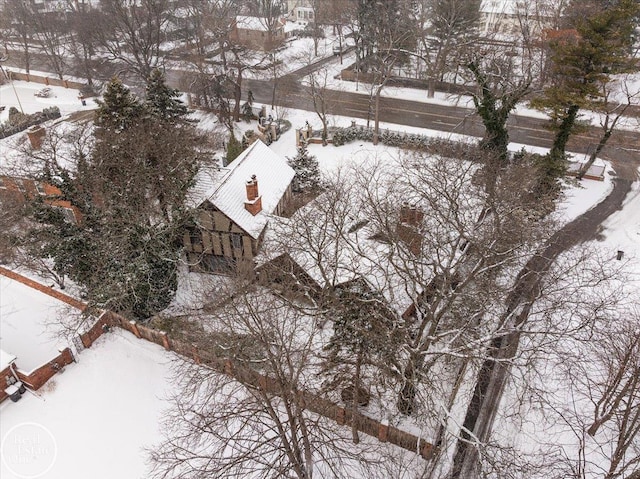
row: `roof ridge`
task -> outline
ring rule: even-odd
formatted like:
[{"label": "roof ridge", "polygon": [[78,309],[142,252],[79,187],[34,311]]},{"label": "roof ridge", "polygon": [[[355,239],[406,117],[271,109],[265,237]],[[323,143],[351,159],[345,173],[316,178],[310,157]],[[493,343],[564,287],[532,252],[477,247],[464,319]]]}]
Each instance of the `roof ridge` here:
[{"label": "roof ridge", "polygon": [[[233,173],[238,167],[248,157],[250,152],[260,140],[258,139],[245,150],[235,159],[229,164],[225,167],[222,167],[222,169],[226,168],[227,172],[224,178],[217,186],[213,192],[208,199],[213,199],[219,191],[227,182],[231,177]],[[233,168],[229,166],[233,164]]]}]

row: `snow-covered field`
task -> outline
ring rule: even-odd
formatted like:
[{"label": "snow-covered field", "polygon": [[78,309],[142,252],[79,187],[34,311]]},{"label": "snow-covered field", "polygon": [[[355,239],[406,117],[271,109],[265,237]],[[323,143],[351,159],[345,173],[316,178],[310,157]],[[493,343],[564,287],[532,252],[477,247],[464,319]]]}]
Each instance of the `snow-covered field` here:
[{"label": "snow-covered field", "polygon": [[10,84],[0,85],[0,106],[6,106],[5,110],[0,113],[0,123],[8,120],[9,108],[13,106],[27,114],[35,113],[51,106],[55,106],[59,107],[61,114],[64,115],[80,110],[94,109],[96,106],[95,102],[91,99],[86,100],[87,105],[84,107],[78,97],[80,91],[73,89],[69,89],[62,87],[51,86],[51,96],[47,98],[40,98],[34,94],[43,89],[44,85],[37,83],[22,81],[14,81]]},{"label": "snow-covered field", "polygon": [[[27,477],[60,478],[89,477],[99,479],[127,478],[140,479],[147,477],[146,453],[143,448],[152,447],[159,439],[159,424],[162,418],[162,411],[169,405],[164,399],[169,393],[171,355],[158,346],[139,339],[129,333],[117,330],[103,336],[89,349],[82,351],[78,363],[68,366],[63,374],[58,374],[36,394],[28,392],[17,404],[6,400],[0,407],[0,432],[3,455],[0,476],[4,479],[18,479]],[[15,446],[16,441],[38,441],[39,446],[30,455],[27,447],[21,450]],[[49,467],[49,473],[38,475]]]},{"label": "snow-covered field", "polygon": [[19,282],[0,275],[0,349],[17,357],[16,363],[21,370],[27,372],[39,367],[58,356],[60,350],[67,346],[64,340],[56,337],[56,328],[55,323],[60,314],[64,314],[68,306],[59,301]]}]

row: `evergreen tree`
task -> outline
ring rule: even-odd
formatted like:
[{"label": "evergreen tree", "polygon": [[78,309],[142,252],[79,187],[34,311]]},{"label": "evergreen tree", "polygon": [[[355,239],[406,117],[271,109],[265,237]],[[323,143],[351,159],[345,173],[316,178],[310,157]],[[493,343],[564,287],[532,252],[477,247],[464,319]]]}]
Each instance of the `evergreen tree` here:
[{"label": "evergreen tree", "polygon": [[107,308],[138,319],[146,319],[165,308],[173,298],[177,285],[177,270],[182,249],[181,239],[190,214],[185,209],[185,197],[194,180],[202,155],[202,139],[191,123],[182,120],[184,112],[171,90],[163,87],[160,77],[156,82],[146,103],[142,104],[117,80],[111,81],[96,116],[95,141],[90,149],[76,148],[76,169],[69,171],[52,162],[43,179],[61,189],[60,200],[68,201],[79,211],[82,220],[71,225],[61,212],[42,202],[34,208],[34,217],[42,226],[33,232],[40,243],[41,254],[53,260],[57,272],[68,276],[84,288],[86,300],[92,305]]},{"label": "evergreen tree", "polygon": [[243,149],[241,142],[237,139],[233,133],[231,133],[227,147],[226,161],[225,166],[229,164],[234,160],[242,153]]},{"label": "evergreen tree", "polygon": [[154,69],[151,74],[147,82],[146,91],[146,99],[145,104],[148,110],[153,114],[167,121],[172,122],[183,119],[188,113],[188,109],[180,99],[180,91],[167,86],[164,74],[159,69]]},{"label": "evergreen tree", "polygon": [[140,120],[144,110],[143,106],[133,94],[123,84],[119,79],[114,77],[107,85],[105,92],[103,96],[103,100],[97,100],[99,107],[96,113],[96,117],[95,122],[98,127],[118,132],[123,131],[132,126]]},{"label": "evergreen tree", "polygon": [[317,159],[308,153],[306,142],[303,141],[297,149],[296,157],[288,158],[288,164],[295,170],[295,176],[293,182],[293,189],[295,192],[310,191],[317,191],[321,186],[319,165]]},{"label": "evergreen tree", "polygon": [[580,109],[597,109],[603,100],[604,85],[611,81],[612,75],[636,71],[640,68],[633,54],[634,35],[640,13],[640,4],[635,0],[620,0],[613,2],[602,0],[580,1],[572,2],[568,16],[570,23],[566,34],[550,42],[552,66],[551,84],[546,88],[542,96],[531,103],[535,106],[550,113],[556,133],[552,147],[547,159],[541,163],[539,187],[539,195],[553,193],[559,189],[557,180],[566,170],[566,145],[575,128]]}]

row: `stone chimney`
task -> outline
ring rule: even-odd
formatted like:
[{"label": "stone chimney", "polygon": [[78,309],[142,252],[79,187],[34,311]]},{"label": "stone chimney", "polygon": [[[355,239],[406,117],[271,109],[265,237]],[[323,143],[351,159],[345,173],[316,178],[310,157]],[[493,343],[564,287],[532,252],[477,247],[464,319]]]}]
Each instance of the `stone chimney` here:
[{"label": "stone chimney", "polygon": [[253,175],[250,180],[246,181],[246,189],[247,199],[244,203],[245,209],[250,212],[253,216],[257,215],[262,209],[261,195],[259,195],[258,184],[257,180],[256,175]]},{"label": "stone chimney", "polygon": [[31,145],[34,150],[37,150],[41,148],[46,132],[44,127],[37,125],[33,126],[27,130],[27,135],[29,139]]}]

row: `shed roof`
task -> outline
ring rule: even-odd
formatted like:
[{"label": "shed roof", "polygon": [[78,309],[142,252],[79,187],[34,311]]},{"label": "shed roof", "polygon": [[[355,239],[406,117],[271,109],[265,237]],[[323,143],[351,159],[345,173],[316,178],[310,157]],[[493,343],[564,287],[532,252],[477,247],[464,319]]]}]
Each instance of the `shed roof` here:
[{"label": "shed roof", "polygon": [[8,367],[11,363],[15,361],[16,358],[17,357],[1,349],[0,350],[0,371],[1,371]]}]

